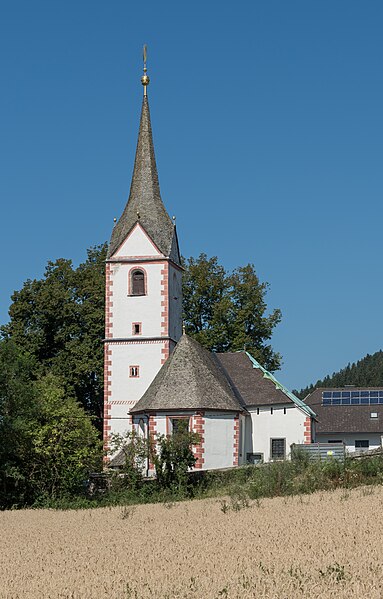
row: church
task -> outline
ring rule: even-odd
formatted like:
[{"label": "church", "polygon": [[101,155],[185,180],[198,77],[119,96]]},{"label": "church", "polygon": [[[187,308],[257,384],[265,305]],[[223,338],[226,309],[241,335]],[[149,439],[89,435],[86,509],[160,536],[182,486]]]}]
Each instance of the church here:
[{"label": "church", "polygon": [[[113,228],[106,263],[106,291],[104,356],[104,448],[110,451],[110,438],[115,433],[123,434],[134,429],[142,436],[155,440],[158,434],[172,435],[180,419],[186,420],[190,431],[198,432],[201,442],[194,449],[196,460],[195,469],[215,469],[287,458],[293,443],[311,443],[315,418],[313,410],[283,386],[247,352],[221,353],[210,352],[182,331],[182,266],[175,222],[169,217],[161,198],[154,148],[147,91],[149,80],[144,62],[144,74],[141,80],[144,91],[136,153],[128,202],[120,218]],[[121,465],[122,453],[108,457],[108,465],[113,468]],[[147,463],[147,475],[153,474],[152,464]]]}]

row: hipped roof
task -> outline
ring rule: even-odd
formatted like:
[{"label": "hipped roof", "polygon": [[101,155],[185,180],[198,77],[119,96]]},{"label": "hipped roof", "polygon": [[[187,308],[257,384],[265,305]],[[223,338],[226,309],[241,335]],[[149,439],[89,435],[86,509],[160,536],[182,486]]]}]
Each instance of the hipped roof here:
[{"label": "hipped roof", "polygon": [[201,346],[198,342],[184,334],[168,359],[156,376],[144,395],[131,410],[132,414],[146,411],[203,409],[212,410],[239,411],[243,409],[235,395],[214,355]]},{"label": "hipped roof", "polygon": [[108,258],[112,257],[137,222],[143,227],[163,255],[180,265],[180,257],[175,227],[165,208],[161,198],[153,141],[149,107],[147,95],[143,100],[138,139],[133,174],[128,202],[121,216],[113,230],[109,247]]}]

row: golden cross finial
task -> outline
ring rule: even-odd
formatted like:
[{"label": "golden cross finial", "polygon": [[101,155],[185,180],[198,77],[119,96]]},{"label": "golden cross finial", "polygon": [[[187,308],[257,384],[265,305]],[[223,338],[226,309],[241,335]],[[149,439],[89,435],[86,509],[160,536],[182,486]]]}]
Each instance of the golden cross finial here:
[{"label": "golden cross finial", "polygon": [[147,74],[147,68],[146,64],[147,60],[147,46],[148,45],[144,44],[143,49],[143,70],[144,74],[141,78],[141,82],[144,87],[144,96],[148,95],[147,94],[147,87],[150,81],[150,80]]}]

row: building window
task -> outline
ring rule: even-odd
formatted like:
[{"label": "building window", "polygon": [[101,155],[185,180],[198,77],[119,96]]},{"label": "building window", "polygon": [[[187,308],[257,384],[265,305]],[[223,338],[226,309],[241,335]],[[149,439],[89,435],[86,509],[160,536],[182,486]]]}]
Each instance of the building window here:
[{"label": "building window", "polygon": [[146,295],[145,282],[145,275],[144,270],[136,269],[131,272],[130,290],[130,294],[135,296]]},{"label": "building window", "polygon": [[247,453],[246,456],[246,462],[249,464],[259,464],[263,463],[263,453]]},{"label": "building window", "polygon": [[139,366],[135,365],[134,366],[130,366],[129,369],[130,374],[128,375],[132,378],[138,378],[139,376]]},{"label": "building window", "polygon": [[170,431],[173,435],[177,433],[186,432],[188,432],[190,428],[190,421],[189,417],[176,417],[174,418],[170,418],[171,431]]},{"label": "building window", "polygon": [[132,334],[135,335],[140,335],[141,333],[141,323],[139,322],[136,322],[132,323]]},{"label": "building window", "polygon": [[273,460],[277,460],[284,459],[285,457],[285,448],[286,442],[285,438],[274,438],[276,439],[271,439],[271,459]]},{"label": "building window", "polygon": [[368,449],[369,447],[369,440],[355,440],[355,449],[359,448]]},{"label": "building window", "polygon": [[341,444],[344,442],[341,440],[330,440],[332,439],[328,440],[328,443],[335,444]]}]

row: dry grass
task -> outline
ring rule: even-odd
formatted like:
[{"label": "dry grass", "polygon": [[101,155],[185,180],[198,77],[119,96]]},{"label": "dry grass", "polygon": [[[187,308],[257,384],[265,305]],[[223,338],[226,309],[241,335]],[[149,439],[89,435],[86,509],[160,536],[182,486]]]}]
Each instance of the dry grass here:
[{"label": "dry grass", "polygon": [[383,516],[383,489],[379,487],[364,488],[348,491],[341,490],[302,497],[267,499],[236,511],[232,507],[224,514],[221,500],[207,500],[168,505],[144,505],[135,507],[59,512],[50,510],[9,512],[0,513],[1,538],[0,543],[0,597],[9,599],[26,598],[130,599],[153,598],[279,598],[383,598],[382,546]]}]

